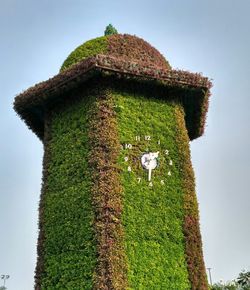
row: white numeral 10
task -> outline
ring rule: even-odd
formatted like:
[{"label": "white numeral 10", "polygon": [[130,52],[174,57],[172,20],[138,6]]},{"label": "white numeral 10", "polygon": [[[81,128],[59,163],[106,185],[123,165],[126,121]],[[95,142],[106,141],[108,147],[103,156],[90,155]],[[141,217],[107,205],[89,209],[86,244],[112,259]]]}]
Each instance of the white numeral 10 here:
[{"label": "white numeral 10", "polygon": [[132,149],[132,144],[125,144],[125,149]]}]

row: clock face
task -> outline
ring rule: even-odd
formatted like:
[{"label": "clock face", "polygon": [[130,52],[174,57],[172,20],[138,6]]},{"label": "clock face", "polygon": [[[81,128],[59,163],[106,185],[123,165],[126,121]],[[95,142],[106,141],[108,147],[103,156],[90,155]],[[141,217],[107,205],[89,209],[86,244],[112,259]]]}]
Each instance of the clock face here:
[{"label": "clock face", "polygon": [[152,187],[157,184],[163,186],[167,183],[172,174],[173,162],[171,158],[171,153],[169,149],[164,146],[159,138],[153,136],[145,135],[134,136],[133,140],[129,140],[126,142],[121,144],[122,154],[122,158],[123,170],[127,172],[131,178],[136,177],[138,183]]}]

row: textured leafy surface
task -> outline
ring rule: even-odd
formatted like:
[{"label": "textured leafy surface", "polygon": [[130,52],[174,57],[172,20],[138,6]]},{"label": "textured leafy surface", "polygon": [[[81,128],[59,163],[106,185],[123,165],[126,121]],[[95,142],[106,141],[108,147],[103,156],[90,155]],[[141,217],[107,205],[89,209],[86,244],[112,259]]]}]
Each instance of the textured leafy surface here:
[{"label": "textured leafy surface", "polygon": [[45,238],[43,247],[44,271],[42,274],[42,289],[92,289],[92,281],[94,268],[96,264],[96,243],[94,238],[93,225],[94,214],[92,209],[91,198],[91,177],[89,173],[87,159],[89,152],[88,138],[86,124],[88,121],[88,112],[91,102],[91,98],[76,103],[54,113],[51,119],[51,138],[47,145],[50,152],[50,157],[48,161],[48,176],[46,184],[46,189],[42,208],[41,208],[43,220],[41,221]]},{"label": "textured leafy surface", "polygon": [[94,224],[97,242],[97,247],[98,255],[94,281],[94,289],[99,290],[123,290],[127,288],[127,267],[124,248],[124,235],[121,220],[122,208],[122,189],[119,176],[119,169],[117,166],[117,160],[120,148],[119,144],[117,128],[117,122],[113,108],[113,99],[110,90],[103,88],[100,82],[99,87],[96,91],[97,97],[92,109],[89,133],[91,152],[89,159],[89,163],[91,168],[93,181],[92,192],[93,205],[95,214],[95,220]]},{"label": "textured leafy surface", "polygon": [[150,65],[156,66],[160,68],[171,69],[170,65],[161,53],[153,47],[148,43],[142,39],[138,37],[126,34],[113,34],[109,35],[92,39],[84,43],[76,48],[67,58],[63,64],[60,71],[62,71],[71,66],[88,57],[94,56],[98,54],[106,54],[114,57],[126,59],[128,61],[143,62],[145,66]]},{"label": "textured leafy surface", "polygon": [[60,72],[61,72],[80,61],[86,58],[93,56],[97,54],[104,54],[106,53],[108,49],[108,44],[106,35],[102,37],[99,37],[88,41],[76,48],[67,58],[64,62],[60,70]]},{"label": "textured leafy surface", "polygon": [[[40,223],[39,258],[37,270],[37,289],[134,289],[147,289],[206,290],[207,286],[199,227],[198,209],[194,186],[194,177],[190,159],[189,140],[185,126],[183,107],[171,99],[159,94],[154,95],[143,85],[130,86],[120,83],[109,88],[108,80],[92,84],[95,88],[77,95],[82,100],[61,104],[52,114],[46,136],[46,153],[43,193],[40,208]],[[160,152],[158,166],[153,172],[153,186],[149,186],[147,171],[143,170],[139,159],[142,153],[147,151]],[[131,144],[133,149],[128,149],[125,145]],[[144,136],[150,136],[152,140],[146,140]],[[138,176],[142,180],[138,184]],[[130,165],[132,171],[127,170]]]},{"label": "textured leafy surface", "polygon": [[[37,134],[40,139],[43,139],[44,133],[44,116],[46,113],[46,108],[56,107],[58,102],[62,102],[67,95],[69,91],[80,86],[84,83],[88,87],[94,79],[98,81],[101,76],[104,80],[110,77],[109,84],[119,81],[137,81],[138,85],[144,83],[144,87],[152,91],[159,91],[166,97],[170,96],[183,104],[187,129],[191,140],[203,135],[206,117],[209,101],[211,82],[200,74],[194,74],[183,71],[157,69],[153,66],[145,67],[144,65],[133,62],[129,62],[124,59],[118,59],[113,57],[101,55],[97,55],[94,57],[89,58],[47,81],[38,84],[19,95],[15,98],[14,107],[17,112],[30,128]],[[129,88],[132,85],[128,84]]]},{"label": "textured leafy surface", "polygon": [[[179,173],[181,169],[178,162],[178,151],[175,145],[175,136],[176,126],[174,109],[178,105],[155,99],[147,99],[138,95],[134,96],[117,93],[115,97],[117,102],[116,107],[121,144],[132,144],[132,149],[122,149],[119,162],[123,170],[121,177],[124,190],[124,204],[123,221],[125,229],[125,243],[128,262],[128,276],[130,289],[189,289],[190,287],[185,259],[185,245],[182,227],[184,215],[183,208],[183,191]],[[153,187],[149,186],[145,171],[141,168],[138,157],[148,149],[152,151],[160,150],[160,163],[153,173]],[[151,135],[151,141],[136,142],[135,137],[140,135],[142,141],[145,135]],[[172,172],[171,176],[166,175],[169,169],[169,157],[173,161]],[[169,150],[169,156],[163,156],[165,149]],[[131,172],[127,171],[128,166],[133,167]],[[143,179],[138,184],[138,177]],[[160,183],[164,179],[164,186]],[[125,161],[126,156],[129,160]]]},{"label": "textured leafy surface", "polygon": [[114,34],[118,34],[118,32],[116,28],[111,24],[109,24],[106,28],[104,32],[104,34],[105,36]]},{"label": "textured leafy surface", "polygon": [[189,277],[192,286],[192,290],[207,290],[208,286],[206,272],[203,258],[202,245],[202,241],[200,232],[199,221],[198,205],[195,190],[195,180],[190,157],[189,140],[185,127],[185,123],[183,117],[183,110],[180,106],[175,108],[176,130],[176,146],[179,152],[179,163],[182,170],[180,171],[181,175],[182,185],[184,192],[184,222],[183,229],[185,237],[186,260],[188,267]]}]

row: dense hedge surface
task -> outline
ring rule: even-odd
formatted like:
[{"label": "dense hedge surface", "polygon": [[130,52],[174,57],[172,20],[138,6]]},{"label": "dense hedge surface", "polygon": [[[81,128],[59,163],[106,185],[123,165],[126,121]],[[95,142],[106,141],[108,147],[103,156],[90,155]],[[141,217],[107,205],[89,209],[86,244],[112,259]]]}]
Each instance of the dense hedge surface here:
[{"label": "dense hedge surface", "polygon": [[114,57],[121,58],[126,59],[124,60],[142,63],[146,66],[151,65],[161,68],[166,69],[171,69],[170,65],[163,55],[155,48],[150,44],[141,38],[132,35],[126,34],[113,34],[108,39],[109,46],[108,50],[108,54]]},{"label": "dense hedge surface", "polygon": [[94,215],[91,198],[91,178],[88,166],[88,157],[89,151],[88,132],[87,128],[88,124],[89,111],[94,98],[90,96],[81,101],[71,105],[65,106],[63,110],[58,110],[51,115],[50,139],[46,145],[46,150],[50,152],[47,167],[47,177],[44,187],[44,194],[40,208],[40,217],[41,231],[43,235],[43,244],[39,246],[43,251],[40,255],[38,262],[42,264],[42,273],[37,273],[40,278],[41,288],[38,284],[36,289],[43,289],[49,290],[60,289],[92,289],[93,285],[93,274],[96,263],[96,245],[93,227]]},{"label": "dense hedge surface", "polygon": [[[189,140],[185,124],[183,107],[170,96],[160,94],[152,95],[151,91],[142,86],[119,82],[111,85],[103,80],[78,93],[73,93],[46,118],[44,177],[40,208],[40,232],[38,244],[38,259],[35,290],[74,289],[132,290],[145,289],[207,290],[206,276],[202,253],[202,246],[199,225],[198,206],[195,193],[194,176],[190,159]],[[159,152],[158,166],[152,172],[152,184],[148,180],[148,171],[142,168],[140,158],[144,152]]]},{"label": "dense hedge surface", "polygon": [[[175,109],[177,105],[161,100],[130,94],[114,93],[116,105],[115,109],[117,113],[120,141],[123,146],[120,156],[119,163],[122,169],[121,178],[124,191],[124,202],[123,221],[125,233],[125,244],[128,263],[128,275],[129,289],[173,289],[184,290],[192,288],[189,281],[185,253],[185,243],[183,231],[184,211],[184,192],[181,177],[182,164],[179,163],[179,152],[176,146],[176,128]],[[150,186],[147,177],[147,172],[140,166],[140,155],[148,150],[152,152],[160,151],[158,167],[153,171],[152,186]],[[126,149],[126,144],[131,144],[133,149]],[[150,136],[152,140],[146,141],[144,136]],[[169,166],[172,159],[173,166]],[[172,175],[167,175],[170,170]],[[165,154],[168,149],[169,155]],[[130,166],[132,171],[127,170]]]},{"label": "dense hedge surface", "polygon": [[124,234],[121,220],[121,216],[123,208],[122,201],[122,189],[119,176],[120,171],[117,162],[120,150],[117,128],[117,121],[115,116],[113,98],[110,90],[101,87],[103,86],[99,82],[99,88],[96,90],[98,95],[92,109],[90,126],[89,131],[89,135],[91,150],[89,157],[89,162],[91,169],[93,182],[92,193],[93,204],[95,215],[95,222],[94,222],[97,244],[97,248],[98,254],[94,280],[94,290],[123,290],[127,289],[127,267],[124,246]]},{"label": "dense hedge surface", "polygon": [[98,54],[104,54],[129,61],[144,63],[145,66],[149,65],[153,65],[157,67],[167,69],[172,69],[168,62],[161,53],[147,42],[139,37],[126,34],[113,34],[89,40],[76,48],[66,59],[63,64],[60,71],[61,72],[82,60],[89,57],[94,56]]},{"label": "dense hedge surface", "polygon": [[[164,95],[168,100],[169,94],[184,105],[186,125],[189,134],[190,140],[197,138],[203,134],[207,111],[209,102],[210,90],[212,84],[210,80],[198,73],[191,73],[187,71],[175,70],[171,70],[164,68],[160,68],[149,62],[136,62],[136,60],[130,61],[124,57],[118,57],[97,54],[99,55],[91,57],[79,62],[63,72],[48,80],[40,83],[30,88],[19,95],[15,98],[14,109],[26,123],[37,135],[41,139],[43,139],[44,133],[44,118],[46,111],[51,108],[56,108],[58,102],[62,102],[67,96],[69,92],[83,85],[87,87],[94,81],[98,82],[100,78],[104,81],[108,79],[110,84],[118,81],[123,83],[128,81],[133,83],[137,82],[138,85],[142,87],[142,81],[144,84],[144,90],[148,88],[151,91],[164,91]],[[128,87],[131,87],[131,83],[128,83]]]},{"label": "dense hedge surface", "polygon": [[206,271],[204,261],[203,259],[202,242],[200,231],[199,220],[198,204],[195,191],[195,180],[191,162],[189,146],[189,138],[187,133],[183,116],[183,108],[180,106],[175,108],[176,130],[176,144],[179,154],[179,164],[182,169],[180,173],[184,192],[184,220],[183,229],[185,237],[186,260],[188,267],[189,277],[192,286],[192,290],[208,290],[208,285]]},{"label": "dense hedge surface", "polygon": [[76,48],[66,59],[62,65],[60,71],[61,72],[73,65],[89,57],[99,54],[106,54],[108,49],[108,45],[107,38],[106,36],[102,36],[88,41]]}]

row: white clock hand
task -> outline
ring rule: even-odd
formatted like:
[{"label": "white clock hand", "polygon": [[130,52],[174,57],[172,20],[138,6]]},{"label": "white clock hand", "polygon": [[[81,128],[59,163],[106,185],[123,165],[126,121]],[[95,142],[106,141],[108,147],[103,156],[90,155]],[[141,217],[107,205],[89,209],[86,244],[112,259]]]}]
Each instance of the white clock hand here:
[{"label": "white clock hand", "polygon": [[155,161],[154,163],[154,161],[157,159],[159,152],[155,152],[157,153],[148,153],[150,154],[149,159],[149,164],[148,168],[149,166],[148,171],[149,171],[148,176],[148,181],[151,181],[152,169],[156,168],[154,166]]},{"label": "white clock hand", "polygon": [[148,170],[148,181],[151,181],[151,176],[152,170],[151,165]]}]

